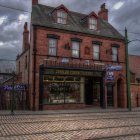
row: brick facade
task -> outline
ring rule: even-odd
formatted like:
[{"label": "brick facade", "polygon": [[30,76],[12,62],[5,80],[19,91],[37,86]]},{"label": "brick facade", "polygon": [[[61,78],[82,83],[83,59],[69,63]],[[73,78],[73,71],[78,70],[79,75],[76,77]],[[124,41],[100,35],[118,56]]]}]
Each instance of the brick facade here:
[{"label": "brick facade", "polygon": [[140,86],[139,82],[140,76],[140,66],[139,64],[140,60],[140,56],[130,55],[129,56],[129,64],[130,70],[131,76],[130,74],[131,82],[131,95],[132,103],[132,107],[139,107],[140,105]]},{"label": "brick facade", "polygon": [[[44,60],[48,59],[56,59],[57,63],[61,62],[63,57],[64,58],[68,58],[70,63],[73,63],[78,65],[82,64],[83,65],[85,64],[85,60],[89,60],[90,61],[90,65],[95,65],[96,63],[105,65],[110,64],[115,66],[119,65],[123,67],[121,71],[114,72],[115,80],[113,83],[113,101],[114,99],[113,105],[115,108],[119,107],[126,108],[127,106],[126,82],[126,77],[125,50],[125,44],[124,39],[120,39],[116,38],[102,36],[98,35],[94,35],[77,32],[76,32],[60,29],[51,28],[40,26],[31,25],[31,31],[30,35],[31,39],[30,46],[18,57],[17,62],[17,71],[21,76],[22,74],[22,80],[23,84],[24,82],[29,84],[30,104],[30,109],[34,109],[37,110],[39,109],[40,87],[40,65],[44,64]],[[55,35],[59,36],[59,38],[57,42],[57,56],[55,57],[50,57],[48,51],[48,40],[47,35]],[[71,50],[72,43],[71,38],[78,38],[81,40],[80,45],[80,59],[76,59],[72,58],[72,48]],[[85,104],[65,104],[63,105],[46,105],[45,104],[44,109],[58,109],[77,108],[81,108],[85,107]],[[92,42],[101,42],[100,49],[100,60],[97,61],[93,59],[93,46]],[[112,47],[111,46],[112,44],[116,44],[121,47],[118,47],[118,61],[116,62],[112,61],[112,54],[110,51]],[[104,98],[105,102],[104,105],[105,109],[108,105],[107,104],[107,86],[108,82],[104,81]],[[99,16],[106,20],[108,19],[108,15],[103,16]],[[70,49],[66,49],[64,45],[69,44]],[[89,53],[85,53],[85,48],[89,48]],[[27,68],[26,67],[25,60],[29,64]],[[102,7],[105,11],[106,12],[108,12],[107,9],[104,9],[106,7]],[[19,67],[19,63],[20,61],[20,65]],[[19,72],[19,68],[20,66],[20,70]],[[23,47],[26,48],[26,46]],[[67,26],[69,25],[64,25]],[[27,35],[26,33],[25,36]]]}]

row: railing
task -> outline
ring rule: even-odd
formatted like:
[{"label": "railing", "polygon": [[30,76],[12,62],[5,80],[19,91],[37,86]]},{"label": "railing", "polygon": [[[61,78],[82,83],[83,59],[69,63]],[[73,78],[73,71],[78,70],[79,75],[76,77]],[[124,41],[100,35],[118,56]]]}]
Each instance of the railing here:
[{"label": "railing", "polygon": [[67,63],[54,61],[50,60],[45,60],[44,63],[44,67],[45,67],[49,68],[47,67],[55,68],[60,68],[75,69],[90,70],[101,71],[105,71],[105,66],[101,64],[102,65],[98,64],[92,64],[88,65],[84,64],[71,62]]}]

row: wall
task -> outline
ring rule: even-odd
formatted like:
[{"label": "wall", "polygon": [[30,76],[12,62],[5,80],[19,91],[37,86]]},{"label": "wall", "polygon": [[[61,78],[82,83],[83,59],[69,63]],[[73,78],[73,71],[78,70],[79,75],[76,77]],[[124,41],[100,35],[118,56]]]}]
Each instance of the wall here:
[{"label": "wall", "polygon": [[[57,57],[57,61],[61,61],[61,57],[67,57],[71,57],[71,49],[69,50],[65,50],[63,46],[67,43],[71,44],[71,38],[73,37],[77,37],[81,39],[82,39],[82,41],[80,45],[80,54],[82,59],[78,60],[80,59],[70,59],[70,61],[77,63],[84,63],[84,61],[83,59],[90,59],[92,64],[97,61],[95,61],[93,60],[93,56],[92,41],[100,41],[102,42],[101,51],[100,49],[101,55],[101,60],[96,62],[99,62],[107,64],[118,65],[122,65],[123,69],[123,70],[119,72],[115,72],[115,79],[123,78],[123,93],[122,98],[123,102],[122,107],[126,107],[127,102],[126,95],[126,84],[125,61],[125,48],[124,43],[122,40],[118,40],[114,39],[100,37],[87,35],[83,34],[76,33],[72,33],[64,31],[49,29],[44,28],[39,27],[41,28],[37,28],[36,45],[37,49],[36,64],[36,108],[38,111],[39,99],[39,68],[40,64],[43,64],[43,60],[47,58],[48,50],[48,41],[47,34],[54,34],[60,36],[60,40],[58,40],[58,56],[62,56],[60,57]],[[120,46],[120,48],[118,50],[118,54],[119,62],[117,63],[113,63],[111,60],[112,56],[110,54],[106,54],[106,50],[111,49],[111,44],[114,43],[121,45]],[[32,74],[31,78],[32,84],[31,90],[33,93],[33,79],[34,75],[33,71],[35,70],[31,70]],[[85,47],[87,47],[87,45],[90,49],[90,54],[88,55],[85,54]],[[31,61],[32,68],[34,68],[33,61],[34,61],[33,56],[31,53],[31,57],[32,63]],[[34,44],[33,46],[32,44],[31,51],[32,52]],[[117,85],[115,83],[115,90]],[[115,97],[115,101],[116,103],[117,102],[116,99]],[[34,104],[31,104],[31,108],[32,106]],[[116,108],[117,106],[117,104],[115,103],[116,104]],[[41,55],[43,56],[38,56]]]}]

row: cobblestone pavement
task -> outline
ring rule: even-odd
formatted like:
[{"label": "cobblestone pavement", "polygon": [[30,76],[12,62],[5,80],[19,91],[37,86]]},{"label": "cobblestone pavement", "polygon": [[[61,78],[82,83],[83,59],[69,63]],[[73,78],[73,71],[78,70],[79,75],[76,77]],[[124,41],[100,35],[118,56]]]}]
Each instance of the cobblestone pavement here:
[{"label": "cobblestone pavement", "polygon": [[97,139],[106,140],[140,140],[140,111],[137,111],[133,112],[101,112],[99,113],[91,112],[67,114],[45,114],[39,115],[35,114],[25,115],[16,115],[12,116],[8,115],[0,115],[0,140],[83,140],[87,139],[92,140],[99,140]]}]

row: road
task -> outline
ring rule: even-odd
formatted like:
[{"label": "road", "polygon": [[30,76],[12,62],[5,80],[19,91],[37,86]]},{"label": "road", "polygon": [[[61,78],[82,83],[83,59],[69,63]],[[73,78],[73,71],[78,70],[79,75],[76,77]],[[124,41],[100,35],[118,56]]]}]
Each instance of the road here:
[{"label": "road", "polygon": [[140,114],[139,110],[134,112],[99,112],[101,113],[93,112],[88,112],[69,114],[48,114],[44,115],[44,114],[40,115],[36,114],[24,115],[15,115],[13,116],[9,115],[1,115],[0,118],[0,140],[83,140],[87,139],[94,140],[100,140],[98,139],[105,140],[140,140]]}]

